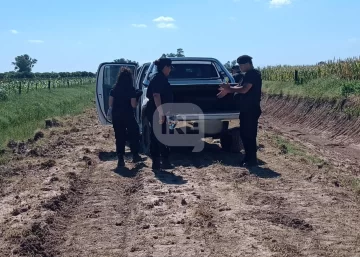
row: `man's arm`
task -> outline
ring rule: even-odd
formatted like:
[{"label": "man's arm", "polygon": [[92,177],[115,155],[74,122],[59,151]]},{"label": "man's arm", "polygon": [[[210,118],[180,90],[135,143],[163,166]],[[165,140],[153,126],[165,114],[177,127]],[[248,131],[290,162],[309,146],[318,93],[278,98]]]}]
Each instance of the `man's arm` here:
[{"label": "man's arm", "polygon": [[245,94],[251,89],[252,85],[251,83],[247,83],[242,86],[234,86],[229,88],[229,93],[238,93]]},{"label": "man's arm", "polygon": [[161,104],[161,97],[160,93],[162,92],[163,81],[161,79],[157,78],[158,79],[154,79],[153,83],[153,96],[155,104],[160,115],[161,114],[162,116],[163,112]]},{"label": "man's arm", "polygon": [[163,113],[161,103],[161,98],[160,93],[154,93],[153,95],[155,104],[159,113]]},{"label": "man's arm", "polygon": [[109,108],[112,108],[113,104],[114,98],[111,94],[109,97]]},{"label": "man's arm", "polygon": [[129,96],[131,104],[131,105],[134,109],[136,108],[138,103],[137,104],[136,93],[135,88],[132,86],[130,86],[129,89]]},{"label": "man's arm", "polygon": [[[241,86],[237,85],[229,88],[228,91],[228,93],[236,93],[245,94],[251,89],[253,85],[256,80],[256,77],[255,77],[253,72],[248,72],[242,79],[244,80],[244,84]],[[236,78],[240,80],[240,77]],[[239,76],[242,74],[238,74]]]}]

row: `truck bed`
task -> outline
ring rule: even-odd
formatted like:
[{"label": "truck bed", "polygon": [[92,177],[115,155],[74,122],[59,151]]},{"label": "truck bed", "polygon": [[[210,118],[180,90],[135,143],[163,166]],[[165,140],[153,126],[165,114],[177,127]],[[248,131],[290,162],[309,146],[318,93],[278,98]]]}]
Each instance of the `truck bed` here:
[{"label": "truck bed", "polygon": [[[234,94],[229,94],[223,98],[218,98],[217,95],[219,92],[219,85],[213,84],[200,84],[196,85],[172,85],[174,98],[174,103],[189,103],[197,105],[201,109],[203,114],[226,113],[233,113],[238,112],[234,98]],[[192,112],[195,113],[196,111]]]}]

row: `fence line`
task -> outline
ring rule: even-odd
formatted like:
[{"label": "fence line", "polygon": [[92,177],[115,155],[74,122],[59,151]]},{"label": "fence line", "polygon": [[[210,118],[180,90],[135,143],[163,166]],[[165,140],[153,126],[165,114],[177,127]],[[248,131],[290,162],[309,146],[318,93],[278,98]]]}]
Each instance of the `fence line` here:
[{"label": "fence line", "polygon": [[93,77],[85,77],[81,78],[67,78],[45,79],[21,79],[13,80],[15,79],[7,80],[0,80],[0,91],[5,92],[7,95],[12,94],[23,94],[33,90],[46,89],[50,90],[52,88],[68,87],[95,83],[96,79]]}]

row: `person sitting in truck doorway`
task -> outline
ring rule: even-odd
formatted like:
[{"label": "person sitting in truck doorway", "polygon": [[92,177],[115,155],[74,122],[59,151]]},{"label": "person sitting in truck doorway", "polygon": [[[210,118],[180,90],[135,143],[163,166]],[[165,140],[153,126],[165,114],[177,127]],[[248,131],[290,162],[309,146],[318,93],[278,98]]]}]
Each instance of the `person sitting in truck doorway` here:
[{"label": "person sitting in truck doorway", "polygon": [[140,138],[139,127],[136,119],[134,110],[138,104],[137,99],[141,96],[142,92],[136,91],[133,85],[133,78],[131,70],[123,66],[120,70],[117,80],[110,92],[109,103],[109,109],[107,115],[108,119],[112,121],[116,142],[116,151],[118,158],[118,168],[125,166],[124,158],[125,150],[125,144],[128,139],[129,142],[134,164],[142,160],[139,154]]},{"label": "person sitting in truck doorway", "polygon": [[251,57],[247,55],[243,55],[237,58],[237,63],[239,64],[241,72],[245,72],[245,76],[240,84],[231,87],[229,83],[220,85],[218,97],[221,98],[230,93],[239,94],[238,103],[240,111],[239,120],[240,118],[240,134],[245,151],[245,156],[240,165],[246,167],[258,166],[257,157],[257,139],[258,121],[262,113],[260,104],[261,98],[262,79],[260,71],[254,68]]},{"label": "person sitting in truck doorway", "polygon": [[170,163],[169,158],[170,151],[168,147],[158,140],[158,139],[154,132],[155,130],[159,131],[160,127],[154,127],[157,126],[161,126],[161,132],[162,131],[167,131],[167,123],[166,114],[167,110],[164,110],[162,104],[168,104],[173,102],[173,94],[172,89],[167,77],[168,77],[172,69],[172,63],[171,59],[167,58],[160,58],[154,62],[157,68],[157,72],[150,82],[147,91],[147,95],[146,95],[149,100],[146,110],[146,114],[151,126],[150,147],[150,153],[152,160],[152,170],[158,170],[161,168],[166,169],[170,169],[174,166]]}]

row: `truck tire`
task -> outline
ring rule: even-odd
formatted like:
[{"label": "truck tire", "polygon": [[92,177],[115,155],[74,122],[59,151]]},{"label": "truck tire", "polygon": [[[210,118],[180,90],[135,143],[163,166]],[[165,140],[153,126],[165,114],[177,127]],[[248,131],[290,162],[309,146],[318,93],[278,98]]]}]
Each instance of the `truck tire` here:
[{"label": "truck tire", "polygon": [[146,117],[145,117],[142,122],[142,128],[141,145],[141,149],[142,153],[149,156],[150,154],[150,144],[151,136],[150,138],[151,128],[150,123]]},{"label": "truck tire", "polygon": [[224,131],[220,136],[220,143],[223,150],[227,152],[238,153],[243,149],[243,146],[242,141],[240,135],[240,129],[238,128],[234,128]]}]

